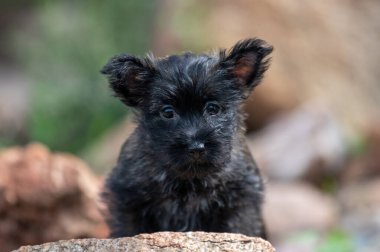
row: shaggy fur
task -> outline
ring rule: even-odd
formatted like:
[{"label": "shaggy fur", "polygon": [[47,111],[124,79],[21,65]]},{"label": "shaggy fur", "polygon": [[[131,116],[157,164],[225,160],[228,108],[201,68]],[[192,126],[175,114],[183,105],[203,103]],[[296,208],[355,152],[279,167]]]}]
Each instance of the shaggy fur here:
[{"label": "shaggy fur", "polygon": [[241,106],[252,90],[260,81],[269,64],[267,57],[273,48],[260,39],[248,39],[239,42],[229,51],[222,50],[216,53],[197,55],[188,53],[161,58],[147,57],[141,58],[125,54],[112,58],[102,71],[108,78],[110,85],[116,96],[127,105],[135,109],[138,126],[123,146],[117,164],[108,177],[103,197],[109,209],[108,223],[111,229],[111,237],[132,236],[141,233],[149,233],[159,231],[202,231],[242,233],[251,236],[260,236],[265,238],[265,230],[261,215],[261,208],[263,197],[263,183],[258,170],[246,146],[244,136],[244,115]]}]

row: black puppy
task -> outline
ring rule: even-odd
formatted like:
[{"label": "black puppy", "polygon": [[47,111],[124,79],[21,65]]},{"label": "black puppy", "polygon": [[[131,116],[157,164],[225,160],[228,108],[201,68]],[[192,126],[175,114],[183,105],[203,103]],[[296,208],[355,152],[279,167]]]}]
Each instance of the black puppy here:
[{"label": "black puppy", "polygon": [[263,197],[263,183],[258,170],[245,144],[244,114],[242,104],[254,87],[258,85],[270,63],[266,57],[273,48],[260,39],[249,39],[239,42],[229,51],[222,50],[213,54],[196,55],[189,53],[161,58],[146,57],[142,58],[126,55],[114,56],[101,72],[107,75],[111,87],[115,93],[126,105],[135,108],[138,126],[123,146],[116,166],[108,177],[103,197],[109,209],[108,223],[111,229],[111,237],[131,236],[141,233],[149,233],[159,231],[200,231],[240,233],[251,236],[266,236],[261,214],[261,208]]}]

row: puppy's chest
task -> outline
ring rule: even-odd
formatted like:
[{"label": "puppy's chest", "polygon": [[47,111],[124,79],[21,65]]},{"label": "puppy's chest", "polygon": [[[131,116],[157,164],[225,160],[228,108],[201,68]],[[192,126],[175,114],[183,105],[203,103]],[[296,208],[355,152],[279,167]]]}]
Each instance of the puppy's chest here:
[{"label": "puppy's chest", "polygon": [[221,183],[203,183],[199,181],[190,182],[178,182],[170,184],[168,183],[157,184],[153,187],[156,190],[151,191],[150,197],[145,198],[144,204],[143,217],[150,220],[157,226],[157,230],[187,231],[196,230],[202,230],[206,231],[212,226],[220,222],[229,215],[232,211],[237,194],[234,190],[225,184]]},{"label": "puppy's chest", "polygon": [[218,197],[207,197],[207,194],[190,194],[185,196],[181,195],[175,195],[164,199],[158,206],[164,211],[170,213],[184,213],[188,212],[195,213],[204,213],[210,210],[212,206],[216,207],[218,204]]},{"label": "puppy's chest", "polygon": [[210,224],[208,223],[215,221],[212,219],[219,219],[219,216],[226,204],[221,201],[223,200],[216,197],[208,197],[205,195],[199,195],[193,194],[182,198],[178,197],[170,197],[165,199],[155,206],[156,210],[155,215],[156,220],[161,229],[166,230],[184,231],[201,229],[205,229]]}]

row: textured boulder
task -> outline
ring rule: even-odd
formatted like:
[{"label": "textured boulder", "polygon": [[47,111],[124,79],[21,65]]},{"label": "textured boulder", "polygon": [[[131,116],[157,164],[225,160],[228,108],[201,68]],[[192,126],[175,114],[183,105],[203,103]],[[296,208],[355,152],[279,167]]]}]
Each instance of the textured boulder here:
[{"label": "textured boulder", "polygon": [[51,153],[47,148],[40,144],[31,144],[24,148],[18,147],[7,149],[0,152],[0,251],[8,251],[25,244],[35,244],[62,239],[93,237],[105,237],[108,231],[99,210],[98,200],[98,193],[101,183],[100,179],[94,176],[86,164],[72,155],[59,153]]},{"label": "textured boulder", "polygon": [[160,232],[151,234],[142,234],[132,237],[113,239],[85,239],[61,241],[34,246],[27,246],[21,247],[18,251],[22,252],[45,251],[121,251],[197,251],[242,251],[246,252],[250,251],[257,252],[274,252],[275,250],[270,243],[260,238],[248,237],[240,234],[220,233],[190,232],[186,233],[166,232]]}]

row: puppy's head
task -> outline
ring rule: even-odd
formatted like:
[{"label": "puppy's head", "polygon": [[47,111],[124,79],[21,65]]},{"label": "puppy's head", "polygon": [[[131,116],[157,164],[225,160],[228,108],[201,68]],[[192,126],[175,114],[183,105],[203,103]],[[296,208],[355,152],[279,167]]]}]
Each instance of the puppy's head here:
[{"label": "puppy's head", "polygon": [[138,113],[139,126],[147,140],[146,145],[140,148],[149,148],[157,156],[157,161],[165,165],[178,176],[185,177],[201,177],[216,171],[226,162],[230,160],[233,142],[239,130],[239,108],[242,102],[259,83],[270,62],[266,57],[272,52],[273,48],[260,39],[250,39],[238,42],[230,51],[221,50],[218,54],[202,55],[196,55],[189,53],[157,59],[150,57],[140,58],[124,54],[111,59],[109,63],[103,68],[102,73],[108,76],[109,83],[116,96],[127,105],[136,109]]}]

